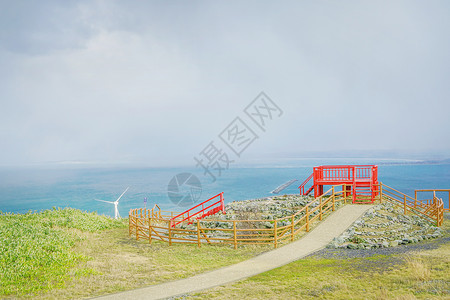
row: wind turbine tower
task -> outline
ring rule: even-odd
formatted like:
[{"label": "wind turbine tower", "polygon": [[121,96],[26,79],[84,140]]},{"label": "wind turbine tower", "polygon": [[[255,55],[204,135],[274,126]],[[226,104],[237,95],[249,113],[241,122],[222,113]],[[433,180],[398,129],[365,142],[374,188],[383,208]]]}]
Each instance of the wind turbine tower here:
[{"label": "wind turbine tower", "polygon": [[128,186],[123,193],[116,199],[118,200],[112,201],[108,201],[97,199],[94,200],[99,201],[114,204],[115,218],[116,219],[120,218],[120,216],[118,208],[119,201],[122,197],[127,191],[129,188]]}]

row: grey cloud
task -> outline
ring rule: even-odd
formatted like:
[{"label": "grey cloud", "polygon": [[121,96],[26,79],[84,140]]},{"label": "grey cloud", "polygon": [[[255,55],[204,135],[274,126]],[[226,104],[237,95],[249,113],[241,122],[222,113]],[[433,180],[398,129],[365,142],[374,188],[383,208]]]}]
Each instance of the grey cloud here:
[{"label": "grey cloud", "polygon": [[445,0],[425,4],[419,1],[336,2],[332,1],[287,1],[280,3],[265,1],[170,2],[136,1],[51,1],[27,2],[1,2],[0,17],[0,138],[4,144],[0,164],[56,160],[117,160],[144,161],[157,164],[190,159],[215,137],[263,89],[285,110],[284,116],[255,145],[249,154],[299,152],[329,149],[335,151],[376,149],[429,151],[435,149],[445,152],[450,150],[450,143],[446,137],[450,122],[447,113],[450,107],[448,86],[450,42],[449,5]]}]

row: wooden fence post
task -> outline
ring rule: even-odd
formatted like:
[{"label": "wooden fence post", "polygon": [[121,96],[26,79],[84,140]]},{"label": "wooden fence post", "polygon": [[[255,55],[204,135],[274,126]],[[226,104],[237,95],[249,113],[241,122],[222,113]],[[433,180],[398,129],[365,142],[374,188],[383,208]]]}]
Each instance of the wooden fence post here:
[{"label": "wooden fence post", "polygon": [[382,183],[380,183],[379,187],[380,185],[380,205],[382,203],[383,191]]},{"label": "wooden fence post", "polygon": [[201,247],[200,234],[200,220],[197,220],[197,233],[198,245],[199,249]]},{"label": "wooden fence post", "polygon": [[440,214],[439,201],[436,201],[436,226],[439,227],[440,225]]},{"label": "wooden fence post", "polygon": [[346,189],[347,191],[346,187],[346,184],[343,184],[342,187],[344,202],[345,205],[346,203],[347,194]]},{"label": "wooden fence post", "polygon": [[139,217],[136,217],[135,221],[136,231],[136,240],[139,240],[139,234],[138,236],[139,227],[138,225],[139,221]]},{"label": "wooden fence post", "polygon": [[294,220],[294,215],[292,215],[291,226],[291,241],[295,240],[294,239],[294,232],[295,228],[294,224],[295,218]]},{"label": "wooden fence post", "polygon": [[237,237],[236,224],[236,220],[233,220],[233,228],[234,244],[234,249],[237,249]]},{"label": "wooden fence post", "polygon": [[275,219],[274,226],[274,247],[277,248],[277,219]]},{"label": "wooden fence post", "polygon": [[415,196],[414,207],[415,209],[417,206],[417,190],[414,191]]},{"label": "wooden fence post", "polygon": [[149,231],[149,244],[152,244],[152,229],[151,222],[152,216],[150,216],[148,217]]},{"label": "wooden fence post", "polygon": [[168,232],[169,246],[172,246],[172,236],[171,232],[172,230],[171,231],[172,226],[171,226],[172,224],[171,223],[173,222],[169,221]]},{"label": "wooden fence post", "polygon": [[332,197],[332,211],[335,211],[335,189],[333,185],[332,190],[332,194],[333,192]]},{"label": "wooden fence post", "polygon": [[322,220],[322,205],[323,207],[322,197],[320,197],[320,202],[319,207],[320,211],[319,216],[319,220]]},{"label": "wooden fence post", "polygon": [[309,225],[310,227],[309,220],[309,208],[307,205],[306,210],[306,232],[309,232]]},{"label": "wooden fence post", "polygon": [[407,214],[407,210],[406,206],[407,208],[406,201],[406,195],[404,195],[403,199],[404,197],[404,212],[405,216]]}]

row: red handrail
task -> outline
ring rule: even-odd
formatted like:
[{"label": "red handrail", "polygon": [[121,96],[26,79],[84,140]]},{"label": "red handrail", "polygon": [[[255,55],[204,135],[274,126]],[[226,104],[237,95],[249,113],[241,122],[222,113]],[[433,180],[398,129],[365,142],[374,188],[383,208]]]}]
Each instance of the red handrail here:
[{"label": "red handrail", "polygon": [[[300,195],[307,195],[314,188],[314,197],[320,196],[323,192],[323,188],[325,185],[346,184],[352,186],[354,196],[355,198],[356,188],[362,189],[364,187],[370,188],[373,201],[373,197],[378,195],[378,169],[377,165],[325,165],[321,166],[313,167],[313,174],[310,176],[298,187],[300,191]],[[311,188],[305,192],[305,185],[312,179],[314,181]]]},{"label": "red handrail", "polygon": [[304,195],[305,191],[304,193],[304,188],[307,183],[313,178],[314,173],[313,173],[298,187],[300,191],[300,195]]},{"label": "red handrail", "polygon": [[[191,218],[200,214],[196,219],[201,219],[209,215],[217,213],[219,211],[225,212],[223,192],[222,192],[195,206],[171,218],[170,222],[172,227],[173,227],[185,221],[191,221]],[[219,201],[212,203],[205,207],[206,202],[207,203],[218,197],[220,197]],[[180,217],[182,218],[179,222],[175,220]],[[197,211],[192,213],[195,209],[200,209]],[[187,213],[187,217],[183,216]]]}]

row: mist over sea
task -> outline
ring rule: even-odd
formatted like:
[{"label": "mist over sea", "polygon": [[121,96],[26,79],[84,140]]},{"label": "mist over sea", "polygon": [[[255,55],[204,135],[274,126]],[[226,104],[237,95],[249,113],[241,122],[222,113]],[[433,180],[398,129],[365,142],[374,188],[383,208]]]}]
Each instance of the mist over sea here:
[{"label": "mist over sea", "polygon": [[[187,168],[87,167],[60,167],[0,168],[0,212],[24,213],[31,211],[38,211],[55,207],[70,207],[88,211],[95,211],[101,214],[113,216],[114,208],[111,204],[95,201],[95,199],[114,201],[129,186],[130,188],[120,201],[119,208],[121,216],[126,217],[130,208],[144,207],[144,199],[147,198],[147,208],[157,204],[163,209],[180,211],[184,209],[175,205],[168,197],[167,190],[169,181],[178,173],[192,173],[200,180],[202,189],[199,201],[205,200],[223,191],[226,202],[272,196],[270,192],[280,185],[293,179],[299,180],[284,190],[280,194],[298,194],[298,187],[312,172],[312,167],[327,164],[377,164],[379,168],[379,181],[413,197],[415,189],[427,189],[431,188],[450,189],[450,165],[448,161],[432,163],[404,160],[379,159],[375,160],[361,159],[324,159],[318,158],[280,161],[262,164],[242,165],[238,166],[230,165],[230,169],[222,170],[220,176],[217,171],[212,172],[216,177],[215,181],[200,168],[191,167]],[[437,194],[444,199],[445,206],[448,207],[448,193]]]}]

